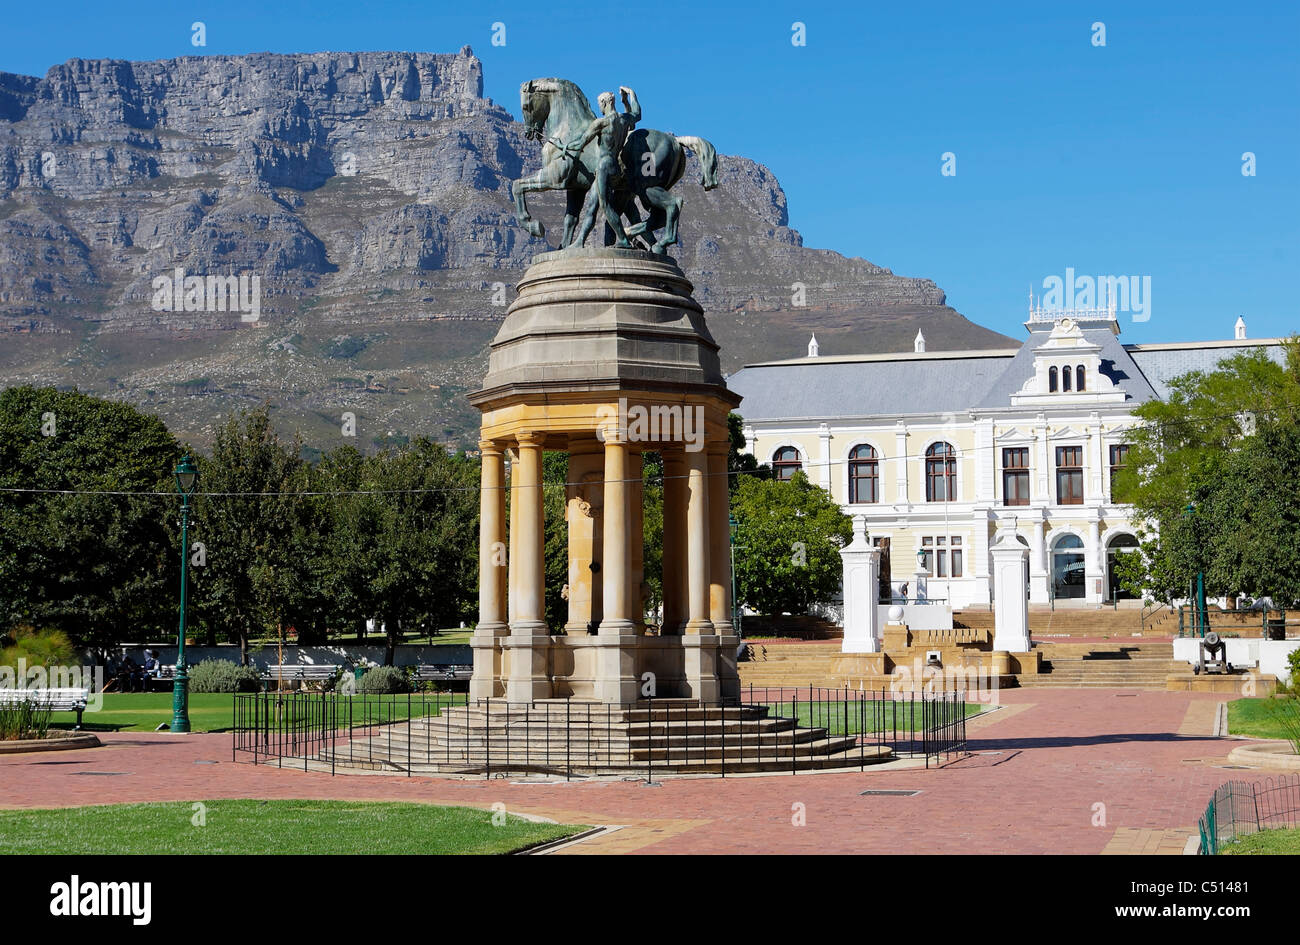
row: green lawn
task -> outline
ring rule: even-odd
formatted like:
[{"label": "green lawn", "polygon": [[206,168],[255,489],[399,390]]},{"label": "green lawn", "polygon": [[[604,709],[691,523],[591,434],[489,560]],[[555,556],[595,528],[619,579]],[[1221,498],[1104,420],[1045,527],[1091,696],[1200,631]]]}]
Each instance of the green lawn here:
[{"label": "green lawn", "polygon": [[[1285,739],[1290,737],[1279,714],[1289,708],[1281,706],[1278,700],[1258,698],[1247,699],[1243,698],[1228,702],[1228,729],[1230,734],[1241,735],[1270,739]],[[1293,705],[1289,710],[1296,711]]]},{"label": "green lawn", "polygon": [[1226,855],[1291,855],[1300,854],[1300,828],[1269,829],[1241,838],[1235,842],[1220,844],[1219,853]]},{"label": "green lawn", "polygon": [[535,823],[512,816],[497,816],[499,826],[493,824],[493,811],[410,803],[374,803],[302,800],[216,800],[202,802],[202,809],[189,802],[110,805],[60,809],[0,810],[0,854],[156,854],[160,849],[175,854],[498,854],[573,835],[587,828],[580,826]]},{"label": "green lawn", "polygon": [[[154,693],[108,693],[103,696],[103,708],[98,712],[87,711],[84,715],[82,728],[86,731],[154,731],[160,723],[169,723],[172,717],[172,694],[168,692]],[[189,697],[189,715],[193,732],[222,732],[231,730],[233,722],[233,696],[229,694],[192,693]],[[368,714],[374,720],[382,711],[383,721],[407,716],[407,703],[404,696],[383,697],[358,695],[352,697],[354,724],[364,724]],[[466,693],[429,693],[423,703],[420,694],[412,694],[411,711],[418,718],[423,710],[432,717],[438,714],[433,701],[436,696],[444,704],[465,704]],[[71,729],[77,718],[73,712],[57,712],[52,715],[52,727]],[[303,705],[301,700],[287,704]]]},{"label": "green lawn", "polygon": [[[896,729],[903,731],[909,729],[909,714],[913,714],[911,728],[919,730],[922,720],[921,705],[919,701],[914,705],[900,702],[848,702],[796,703],[799,726],[826,728],[829,735],[871,733]],[[770,703],[772,714],[787,717],[795,710],[790,703]],[[980,713],[982,709],[980,705],[965,703],[964,710],[967,718]]]}]

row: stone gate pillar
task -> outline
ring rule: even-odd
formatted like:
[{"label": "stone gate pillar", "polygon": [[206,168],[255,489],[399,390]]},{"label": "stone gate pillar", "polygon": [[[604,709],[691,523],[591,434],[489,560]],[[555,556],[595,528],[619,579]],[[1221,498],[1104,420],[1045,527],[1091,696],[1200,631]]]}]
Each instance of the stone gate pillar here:
[{"label": "stone gate pillar", "polygon": [[1025,653],[1032,649],[1029,634],[1025,569],[1030,552],[1029,548],[1020,542],[1015,531],[1005,528],[998,532],[990,552],[993,560],[993,583],[995,598],[995,629],[993,647],[995,651]]},{"label": "stone gate pillar", "polygon": [[843,563],[843,579],[844,633],[841,651],[845,653],[875,653],[881,651],[878,599],[879,595],[879,549],[872,544],[867,534],[865,516],[853,516],[853,541],[840,551]]}]

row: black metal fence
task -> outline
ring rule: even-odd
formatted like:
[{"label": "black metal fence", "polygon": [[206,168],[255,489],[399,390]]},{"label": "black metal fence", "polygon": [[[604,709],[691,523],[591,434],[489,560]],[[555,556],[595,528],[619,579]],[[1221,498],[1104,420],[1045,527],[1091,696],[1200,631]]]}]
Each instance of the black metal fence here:
[{"label": "black metal fence", "polygon": [[724,776],[747,771],[798,771],[830,767],[865,767],[883,756],[924,759],[925,765],[939,764],[965,751],[967,714],[974,710],[957,693],[869,691],[812,687],[763,689],[750,686],[737,703],[705,706],[688,700],[650,698],[629,706],[570,700],[523,704],[494,699],[469,701],[464,693],[348,694],[328,692],[264,692],[235,694],[232,760],[329,771],[361,768],[419,774],[586,776],[634,774],[652,782],[657,774],[696,772]]},{"label": "black metal fence", "polygon": [[1285,775],[1260,782],[1229,781],[1220,786],[1211,798],[1203,815],[1199,820],[1200,854],[1217,855],[1222,845],[1262,830],[1300,827],[1300,775]]}]

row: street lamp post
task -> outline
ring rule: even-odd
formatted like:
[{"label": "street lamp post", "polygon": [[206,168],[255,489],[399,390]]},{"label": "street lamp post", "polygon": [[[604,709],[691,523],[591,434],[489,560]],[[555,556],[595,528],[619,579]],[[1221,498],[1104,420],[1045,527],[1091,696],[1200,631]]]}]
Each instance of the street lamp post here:
[{"label": "street lamp post", "polygon": [[1192,536],[1197,548],[1196,554],[1198,566],[1193,603],[1195,617],[1196,629],[1203,638],[1208,630],[1208,612],[1205,596],[1203,567],[1201,565],[1201,555],[1202,551],[1197,534],[1195,508],[1194,503],[1189,503],[1184,510],[1184,515],[1191,524]]},{"label": "street lamp post", "polygon": [[181,460],[174,472],[177,488],[181,497],[182,553],[181,587],[178,638],[178,651],[174,676],[173,699],[173,718],[170,729],[173,733],[186,733],[192,729],[188,715],[188,678],[185,653],[188,551],[188,515],[189,499],[197,483],[198,471],[187,454]]}]

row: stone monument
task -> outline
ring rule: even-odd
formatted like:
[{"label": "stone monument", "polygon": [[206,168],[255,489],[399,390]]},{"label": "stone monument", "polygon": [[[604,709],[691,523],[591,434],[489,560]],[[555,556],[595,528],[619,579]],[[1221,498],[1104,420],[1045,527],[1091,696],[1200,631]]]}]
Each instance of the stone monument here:
[{"label": "stone monument", "polygon": [[[731,623],[726,415],[741,399],[725,387],[714,342],[688,279],[667,256],[629,249],[575,247],[535,257],[493,343],[483,388],[469,399],[483,414],[480,561],[480,621],[471,642],[475,656],[470,698],[503,698],[518,703],[571,696],[624,705],[643,695],[687,697],[709,703],[739,696],[734,657],[737,641]],[[546,626],[544,608],[542,451],[567,451],[568,615],[563,628]],[[664,462],[664,620],[657,636],[646,633],[643,593],[642,455],[645,451],[659,452]],[[511,474],[507,483],[503,464],[509,454]]]},{"label": "stone monument", "polygon": [[[643,696],[688,698],[708,705],[739,698],[731,615],[727,415],[741,400],[725,386],[714,341],[690,282],[665,249],[675,241],[680,201],[667,192],[685,171],[685,147],[700,154],[704,187],[716,186],[716,153],[708,142],[635,127],[642,112],[634,91],[621,86],[622,114],[612,93],[602,93],[598,117],[577,85],[562,79],[536,79],[520,87],[526,134],[542,141],[543,168],[513,185],[518,220],[536,236],[546,229],[529,215],[524,196],[537,190],[564,189],[568,197],[561,250],[536,255],[493,343],[483,387],[469,399],[482,412],[481,453],[480,619],[471,641],[475,658],[470,698],[529,703],[556,698],[577,698],[630,706]],[[565,515],[568,534],[567,618],[561,628],[546,625],[542,456],[545,449],[568,453]],[[655,633],[647,631],[643,587],[642,453],[659,452],[664,467],[663,620]],[[582,245],[598,215],[606,221],[606,249]]]}]

